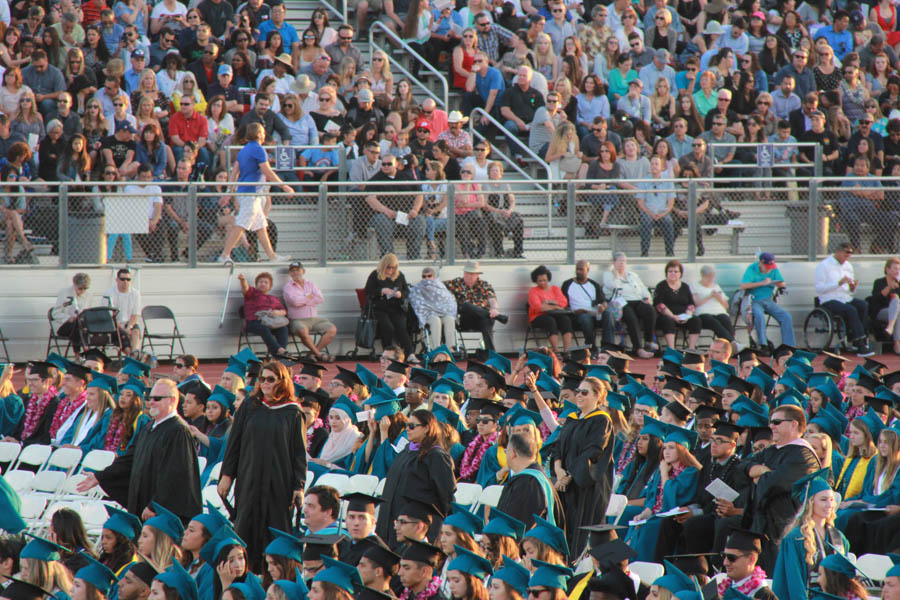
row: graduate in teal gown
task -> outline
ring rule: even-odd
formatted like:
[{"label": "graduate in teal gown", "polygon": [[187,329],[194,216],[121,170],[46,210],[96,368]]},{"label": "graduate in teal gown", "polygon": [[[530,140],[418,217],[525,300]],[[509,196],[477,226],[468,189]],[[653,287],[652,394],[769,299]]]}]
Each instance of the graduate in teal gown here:
[{"label": "graduate in teal gown", "polygon": [[114,404],[113,398],[118,392],[118,388],[115,378],[98,372],[92,372],[92,379],[86,386],[86,400],[79,413],[74,417],[74,421],[59,441],[59,446],[78,446],[84,454],[96,449],[104,449],[106,436],[109,426]]},{"label": "graduate in teal gown", "polygon": [[501,436],[499,421],[506,409],[501,403],[479,398],[470,398],[468,406],[469,411],[478,409],[479,415],[476,419],[477,435],[467,446],[459,464],[460,475],[459,479],[463,482],[475,482],[485,486],[481,481],[490,481],[497,482],[496,475],[501,468],[497,450],[497,442]]},{"label": "graduate in teal gown", "polygon": [[217,600],[217,592],[221,595],[219,580],[216,570],[216,559],[221,560],[221,556],[228,550],[236,546],[246,548],[246,545],[228,524],[222,526],[214,533],[212,538],[201,549],[200,554],[203,564],[194,576],[199,590],[199,600]]},{"label": "graduate in teal gown", "polygon": [[402,413],[399,400],[393,392],[384,388],[375,388],[372,395],[365,403],[367,409],[374,411],[369,421],[369,434],[367,440],[354,454],[348,470],[354,474],[368,474],[376,476],[380,479],[385,478],[396,456],[407,444],[405,428],[406,418]]},{"label": "graduate in teal gown", "polygon": [[644,509],[634,518],[639,519],[649,519],[645,524],[631,527],[627,535],[631,546],[638,554],[637,560],[655,562],[654,554],[660,527],[660,519],[650,517],[655,514],[690,504],[695,496],[699,477],[700,465],[690,452],[697,438],[697,432],[666,424],[666,435],[664,439],[663,458],[657,471],[648,482],[645,492]]},{"label": "graduate in teal gown", "polygon": [[331,430],[318,458],[310,459],[310,462],[332,469],[348,469],[353,461],[355,446],[361,434],[358,428],[358,415],[361,411],[359,406],[354,403],[347,397],[342,395],[331,407],[328,414],[328,419]]},{"label": "graduate in teal gown", "polygon": [[230,429],[236,396],[225,388],[217,384],[207,399],[206,408],[206,417],[211,426],[205,434],[195,427],[191,426],[191,432],[193,436],[199,443],[198,455],[207,459],[207,464],[212,461],[217,462],[222,449],[222,442],[226,437]]},{"label": "graduate in teal gown", "polygon": [[24,402],[20,396],[15,393],[15,388],[11,381],[14,371],[14,365],[0,363],[0,439],[8,436],[12,436],[24,416],[25,410]]},{"label": "graduate in teal gown", "polygon": [[[643,416],[643,425],[635,441],[635,455],[627,464],[615,493],[626,495],[630,502],[625,508],[619,522],[625,524],[634,518],[643,508],[644,503],[638,501],[645,498],[648,483],[658,471],[659,463],[662,458],[662,451],[663,441],[666,435],[666,424],[649,416]],[[638,448],[641,436],[646,436],[648,441],[647,456],[643,456],[639,453]],[[614,518],[609,516],[608,521],[613,522]],[[633,472],[637,469],[638,473]]]},{"label": "graduate in teal gown", "polygon": [[[807,600],[807,588],[817,580],[819,564],[823,558],[837,551],[845,554],[850,550],[847,540],[834,524],[836,506],[833,491],[826,479],[828,469],[821,469],[796,482],[793,487],[792,496],[802,509],[792,528],[781,541],[774,571],[769,574],[773,580],[772,589],[778,598]],[[809,557],[805,543],[809,535],[814,535],[815,553]]]}]

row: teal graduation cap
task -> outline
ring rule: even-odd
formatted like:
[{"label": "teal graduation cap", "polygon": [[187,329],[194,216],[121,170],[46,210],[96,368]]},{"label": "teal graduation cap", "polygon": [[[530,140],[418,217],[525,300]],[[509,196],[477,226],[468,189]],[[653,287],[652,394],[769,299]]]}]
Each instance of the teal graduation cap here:
[{"label": "teal graduation cap", "polygon": [[221,527],[230,525],[229,520],[208,501],[206,503],[206,512],[197,515],[191,519],[202,524],[210,534],[211,536],[221,528]]},{"label": "teal graduation cap", "polygon": [[674,442],[679,444],[690,450],[694,445],[698,437],[698,433],[695,431],[673,425],[668,425],[664,442]]},{"label": "teal graduation cap", "polygon": [[892,560],[893,565],[887,572],[885,577],[900,577],[900,554],[888,553],[889,558]]},{"label": "teal graduation cap", "polygon": [[215,564],[215,560],[227,546],[236,545],[246,548],[246,543],[239,537],[229,525],[223,525],[219,530],[214,533],[212,538],[204,545],[200,551],[200,558],[209,565]]},{"label": "teal graduation cap", "polygon": [[530,572],[523,566],[508,556],[502,555],[502,567],[493,573],[493,577],[505,582],[518,592],[523,598],[527,598],[527,592],[530,576]]},{"label": "teal graduation cap", "polygon": [[262,586],[261,582],[257,576],[249,571],[244,581],[245,582],[232,583],[230,587],[239,590],[243,595],[245,600],[265,600],[266,596],[266,591]]},{"label": "teal graduation cap", "polygon": [[465,393],[465,389],[461,384],[446,376],[439,379],[432,384],[430,388],[432,392],[451,395],[455,397],[456,394],[461,392]]},{"label": "teal graduation cap", "polygon": [[87,384],[86,388],[97,388],[105,391],[114,396],[118,393],[119,390],[116,378],[107,374],[96,371],[91,371],[91,381]]},{"label": "teal graduation cap", "polygon": [[[79,552],[80,556],[87,561],[85,565],[76,572],[75,577],[91,584],[96,587],[103,596],[108,596],[110,590],[117,580],[115,573],[106,566],[101,563],[85,552]],[[181,600],[188,600],[184,598]]]},{"label": "teal graduation cap", "polygon": [[764,395],[768,397],[775,385],[775,380],[764,371],[758,367],[754,367],[747,379],[748,382],[753,383],[760,387],[763,391]]},{"label": "teal graduation cap", "polygon": [[248,346],[240,350],[234,357],[241,361],[248,364],[252,362],[253,363],[261,364],[262,362],[249,346]]},{"label": "teal graduation cap", "polygon": [[148,388],[138,379],[134,377],[130,377],[125,383],[120,386],[120,391],[126,390],[130,390],[134,392],[137,396],[142,397],[146,394]]},{"label": "teal graduation cap", "polygon": [[199,592],[197,584],[193,577],[185,570],[177,560],[173,560],[171,566],[165,571],[157,575],[155,578],[166,586],[175,589],[178,593],[180,600],[199,600]]},{"label": "teal graduation cap", "polygon": [[447,357],[451,363],[455,363],[452,352],[448,346],[443,344],[423,355],[426,366],[430,366],[434,362],[436,358],[442,355]]},{"label": "teal graduation cap", "polygon": [[698,587],[696,582],[673,564],[667,560],[664,560],[665,574],[655,580],[652,584],[664,588],[673,594],[677,595],[680,591],[697,591]]},{"label": "teal graduation cap", "polygon": [[564,531],[548,521],[536,515],[533,515],[535,524],[533,528],[529,530],[525,533],[524,538],[534,538],[546,544],[564,556],[569,556],[569,550]]},{"label": "teal graduation cap", "polygon": [[854,578],[859,569],[850,559],[837,551],[827,556],[820,561],[820,566],[832,571],[842,574],[850,578]]},{"label": "teal graduation cap", "polygon": [[[577,405],[567,400],[565,400],[561,409],[558,415],[558,418],[568,418],[573,416],[577,417],[580,413],[580,410]],[[559,430],[558,429],[554,431],[554,433]]]},{"label": "teal graduation cap", "polygon": [[152,508],[156,515],[145,522],[145,525],[152,526],[169,536],[177,545],[180,541],[184,533],[184,528],[179,517],[155,501],[151,503]]},{"label": "teal graduation cap", "polygon": [[434,403],[432,407],[432,412],[437,420],[440,422],[448,424],[455,429],[459,429],[460,425],[460,418],[458,414],[446,408],[439,404]]},{"label": "teal graduation cap", "polygon": [[67,359],[55,352],[50,352],[47,356],[44,362],[50,363],[62,372],[66,372],[69,362]]},{"label": "teal graduation cap", "polygon": [[786,370],[778,380],[778,383],[786,387],[791,387],[800,392],[805,392],[807,388],[807,383],[801,377],[789,370]]},{"label": "teal graduation cap", "polygon": [[482,580],[493,573],[491,563],[487,559],[464,548],[458,545],[454,544],[455,556],[450,562],[448,566],[448,570],[455,570],[472,575],[477,578]]},{"label": "teal graduation cap", "polygon": [[357,414],[360,410],[358,406],[353,403],[347,396],[343,395],[331,406],[330,410],[338,409],[346,414],[354,425],[358,424]]},{"label": "teal graduation cap", "polygon": [[269,531],[274,535],[273,539],[266,547],[264,553],[268,555],[279,556],[285,557],[296,561],[302,563],[302,543],[298,538],[288,533],[269,526]]},{"label": "teal graduation cap", "polygon": [[152,368],[151,365],[147,364],[129,357],[125,357],[121,373],[141,377],[149,377]]},{"label": "teal graduation cap", "polygon": [[661,421],[645,415],[643,421],[643,426],[639,432],[640,435],[653,435],[661,440],[665,439],[667,432],[667,425]]},{"label": "teal graduation cap", "polygon": [[676,364],[680,366],[684,359],[684,353],[674,348],[666,347],[663,352],[662,359],[667,360]]},{"label": "teal graduation cap", "polygon": [[299,568],[295,568],[296,576],[296,581],[284,580],[278,580],[274,582],[285,594],[288,600],[307,600],[309,591],[304,581]]},{"label": "teal graduation cap", "polygon": [[464,531],[473,537],[482,532],[484,526],[484,522],[482,518],[474,514],[461,505],[452,502],[452,513],[444,519],[443,524],[452,526]]},{"label": "teal graduation cap", "polygon": [[707,375],[701,371],[682,367],[681,372],[682,370],[681,378],[694,386],[709,387]]},{"label": "teal graduation cap", "polygon": [[234,374],[242,378],[246,378],[247,368],[247,363],[243,362],[233,356],[229,358],[227,366],[224,372]]},{"label": "teal graduation cap", "polygon": [[607,382],[612,383],[615,372],[612,368],[607,365],[591,365],[587,367],[585,374],[585,378],[590,377],[594,377]]},{"label": "teal graduation cap", "polygon": [[488,350],[488,359],[483,363],[495,368],[505,375],[511,374],[512,362],[507,358],[492,350]]},{"label": "teal graduation cap", "polygon": [[710,387],[715,388],[723,388],[727,386],[728,382],[731,378],[736,376],[734,370],[728,371],[717,366],[712,369],[713,377],[709,384]]},{"label": "teal graduation cap", "polygon": [[386,416],[390,416],[395,414],[401,410],[401,406],[399,399],[377,398],[373,396],[368,399],[364,404],[374,410],[374,420],[377,422]]},{"label": "teal graduation cap", "polygon": [[641,390],[646,389],[646,386],[641,382],[626,373],[625,378],[625,384],[619,386],[619,392],[627,395],[633,398],[640,394]]},{"label": "teal graduation cap", "polygon": [[32,538],[22,549],[18,558],[30,558],[47,562],[57,561],[61,560],[62,553],[69,553],[67,549],[46,539],[26,532],[26,535]]},{"label": "teal graduation cap", "polygon": [[381,386],[381,379],[372,371],[360,363],[356,363],[354,371],[363,383],[367,387],[371,390],[372,389]]},{"label": "teal graduation cap", "polygon": [[730,375],[736,375],[737,372],[735,367],[731,364],[716,360],[717,359],[710,359],[710,369],[714,370],[718,369],[726,372]]},{"label": "teal graduation cap", "polygon": [[540,414],[525,408],[520,404],[516,404],[506,412],[501,419],[500,426],[511,426],[532,425],[537,428],[544,421]]},{"label": "teal graduation cap", "polygon": [[528,583],[528,588],[537,587],[545,587],[566,590],[568,579],[574,575],[573,570],[564,566],[552,564],[534,559],[530,561],[536,569],[531,576]]},{"label": "teal graduation cap", "polygon": [[869,430],[873,440],[877,440],[881,432],[885,427],[885,426],[879,414],[875,412],[873,408],[869,407],[866,413],[856,419],[864,422]]},{"label": "teal graduation cap", "polygon": [[21,509],[21,500],[16,491],[6,481],[0,474],[0,529],[12,534],[16,534],[27,528],[27,524],[22,518],[20,513]]},{"label": "teal graduation cap", "polygon": [[324,569],[314,576],[313,581],[321,581],[331,583],[353,595],[355,588],[363,586],[360,576],[356,567],[344,563],[323,555],[322,557]]},{"label": "teal graduation cap", "polygon": [[443,377],[456,381],[460,384],[462,384],[465,371],[458,366],[457,364],[453,363],[448,363],[443,372]]},{"label": "teal graduation cap", "polygon": [[482,533],[486,535],[491,534],[510,537],[518,541],[524,536],[526,529],[525,523],[497,509],[492,509],[490,512],[491,519],[483,528]]},{"label": "teal graduation cap", "polygon": [[816,424],[835,442],[839,441],[842,434],[845,429],[841,427],[841,423],[830,413],[820,408],[819,412],[811,419],[809,420],[809,424]]},{"label": "teal graduation cap", "polygon": [[540,389],[550,393],[555,397],[559,396],[561,389],[560,383],[546,372],[545,371],[540,373],[536,382],[536,386]]},{"label": "teal graduation cap", "polygon": [[[107,505],[105,507],[109,517],[103,524],[103,528],[119,533],[129,540],[136,541],[142,529],[143,525],[139,518],[123,510]],[[180,539],[175,541],[180,543]]]},{"label": "teal graduation cap", "polygon": [[644,388],[639,391],[634,402],[635,405],[641,405],[650,407],[658,412],[667,402],[663,397],[648,388]]},{"label": "teal graduation cap", "polygon": [[843,396],[840,390],[831,377],[827,376],[822,382],[811,388],[819,391],[821,393],[832,403],[839,403],[843,401]]},{"label": "teal graduation cap", "polygon": [[808,398],[793,387],[787,387],[784,392],[775,397],[773,401],[774,406],[779,407],[783,405],[793,405],[805,409],[808,403]]},{"label": "teal graduation cap", "polygon": [[792,486],[792,496],[802,507],[807,499],[823,491],[832,489],[827,481],[827,477],[829,473],[829,468],[824,468],[807,475],[796,481]]},{"label": "teal graduation cap", "polygon": [[225,411],[232,412],[236,399],[236,395],[225,388],[216,384],[206,402],[216,402],[222,406]]},{"label": "teal graduation cap", "polygon": [[611,392],[607,392],[607,404],[610,409],[617,410],[624,413],[629,409],[630,405],[628,399],[625,395],[609,391]]},{"label": "teal graduation cap", "polygon": [[535,366],[543,371],[552,372],[553,368],[552,358],[548,355],[540,352],[528,351],[526,355],[526,366]]}]

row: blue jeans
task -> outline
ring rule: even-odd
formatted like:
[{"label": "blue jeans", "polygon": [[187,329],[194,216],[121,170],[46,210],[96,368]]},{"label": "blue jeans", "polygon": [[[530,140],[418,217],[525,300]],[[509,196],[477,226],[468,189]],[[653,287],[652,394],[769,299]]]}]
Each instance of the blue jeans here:
[{"label": "blue jeans", "polygon": [[842,193],[839,197],[838,204],[841,221],[852,245],[856,248],[860,248],[860,225],[864,222],[874,225],[883,222],[884,216],[871,200]]},{"label": "blue jeans", "polygon": [[268,351],[272,356],[276,355],[279,349],[286,349],[288,342],[289,335],[287,326],[273,329],[265,326],[258,320],[252,320],[246,322],[248,333],[254,334],[260,336],[266,344]]},{"label": "blue jeans", "polygon": [[865,342],[866,333],[864,324],[867,318],[868,306],[864,300],[855,298],[846,303],[835,300],[830,300],[821,304],[822,307],[839,316],[844,320],[849,330],[848,333],[850,340],[855,343],[861,339]]},{"label": "blue jeans", "polygon": [[414,260],[419,258],[426,225],[425,219],[421,214],[410,220],[409,225],[398,225],[383,213],[376,213],[372,219],[371,224],[375,231],[378,242],[380,254],[393,253],[393,237],[396,226],[406,229],[407,249],[407,259]]},{"label": "blue jeans", "polygon": [[117,241],[121,237],[125,257],[127,261],[131,261],[133,257],[133,247],[131,234],[108,234],[107,239],[107,260],[113,259],[112,258]]},{"label": "blue jeans", "polygon": [[436,217],[430,215],[426,217],[426,238],[430,241],[435,241],[435,233],[446,231],[447,223],[447,218]]},{"label": "blue jeans", "polygon": [[649,252],[651,241],[651,237],[654,227],[659,227],[662,231],[665,247],[665,252],[667,256],[672,256],[674,252],[675,232],[671,213],[655,222],[649,215],[641,211],[639,215],[640,220],[641,256],[647,256]]},{"label": "blue jeans", "polygon": [[[591,313],[583,313],[575,315],[575,327],[581,331],[585,337],[585,344],[590,344],[593,350],[597,350],[596,337],[597,318],[595,314]],[[602,343],[613,343],[615,338],[615,327],[613,321],[608,312],[604,311],[600,316],[600,326],[602,334]]]},{"label": "blue jeans", "polygon": [[754,299],[752,303],[752,309],[754,324],[754,328],[757,335],[757,340],[760,345],[764,345],[767,343],[766,330],[766,323],[765,314],[771,315],[778,323],[781,329],[781,343],[791,346],[795,346],[795,340],[791,315],[785,310],[778,306],[776,302],[771,298],[765,299]]}]

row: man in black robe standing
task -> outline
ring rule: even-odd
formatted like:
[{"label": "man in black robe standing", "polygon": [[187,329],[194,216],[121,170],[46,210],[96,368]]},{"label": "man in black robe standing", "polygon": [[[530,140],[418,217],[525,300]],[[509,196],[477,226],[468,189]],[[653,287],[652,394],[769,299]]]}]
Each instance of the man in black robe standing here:
[{"label": "man in black robe standing", "polygon": [[[528,530],[534,525],[534,514],[553,522],[560,528],[565,528],[563,507],[555,489],[543,473],[543,468],[537,461],[537,448],[533,437],[518,434],[510,435],[506,450],[510,476],[506,481],[498,503],[497,509],[525,523]],[[553,505],[553,515],[548,517],[548,508]],[[546,497],[549,490],[551,497]],[[543,483],[539,478],[543,478]]]},{"label": "man in black robe standing", "polygon": [[802,438],[806,425],[806,416],[802,409],[793,405],[783,405],[774,410],[769,419],[769,426],[772,432],[773,445],[749,457],[740,467],[753,482],[750,489],[750,499],[742,520],[754,532],[767,534],[768,543],[763,544],[759,564],[767,572],[773,572],[782,535],[799,508],[792,496],[793,483],[821,468],[818,459],[810,444]]},{"label": "man in black robe standing", "polygon": [[153,420],[151,424],[142,428],[133,444],[108,467],[102,471],[90,474],[77,488],[82,493],[99,484],[110,497],[124,506],[130,512],[145,520],[155,515],[150,505],[154,501],[166,507],[178,516],[184,524],[203,510],[200,485],[200,476],[195,444],[187,425],[176,411],[179,394],[174,380],[164,378],[155,383],[148,398],[149,414]]}]

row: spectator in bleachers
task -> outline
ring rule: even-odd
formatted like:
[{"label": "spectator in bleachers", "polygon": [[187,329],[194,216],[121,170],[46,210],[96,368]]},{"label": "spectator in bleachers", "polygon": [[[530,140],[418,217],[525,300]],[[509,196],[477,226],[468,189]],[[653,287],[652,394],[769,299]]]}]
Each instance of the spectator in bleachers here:
[{"label": "spectator in bleachers", "polygon": [[[506,88],[502,75],[499,70],[491,66],[486,52],[478,51],[475,56],[469,76],[467,77],[462,104],[462,112],[469,115],[475,108],[483,108],[489,115],[493,114]],[[485,126],[489,124],[489,119],[483,115],[479,121],[480,125]]]},{"label": "spectator in bleachers", "polygon": [[453,77],[452,86],[457,89],[465,90],[467,80],[472,70],[474,60],[478,49],[477,34],[474,28],[468,27],[462,32],[462,42],[454,48],[452,55],[452,73]]},{"label": "spectator in bleachers", "polygon": [[[438,136],[438,141],[443,141],[447,144],[450,157],[458,159],[465,158],[473,155],[473,149],[471,137],[463,128],[469,118],[462,115],[461,111],[452,111],[448,117],[448,129]],[[446,165],[445,166],[445,172],[447,172]],[[448,171],[448,179],[450,175]]]},{"label": "spectator in bleachers", "polygon": [[603,116],[598,116],[593,119],[589,134],[582,137],[580,143],[580,148],[586,158],[595,158],[599,157],[599,151],[603,144],[608,141],[612,143],[617,153],[622,151],[622,140],[618,133],[609,130],[607,121]]},{"label": "spectator in bleachers", "polygon": [[538,107],[528,128],[529,136],[528,145],[530,149],[541,157],[545,155],[554,131],[566,120],[565,113],[560,110],[560,97],[558,92],[554,91],[548,94],[546,98],[546,105]]},{"label": "spectator in bleachers", "polygon": [[[375,213],[370,222],[375,230],[381,254],[392,253],[394,232],[398,226],[405,229],[407,242],[407,256],[412,260],[418,259],[425,231],[425,219],[420,213],[423,203],[423,195],[409,196],[393,196],[392,193],[401,192],[410,192],[415,189],[409,184],[413,181],[406,175],[398,172],[398,159],[391,155],[381,157],[381,171],[375,174],[369,181],[374,182],[390,182],[386,185],[372,186],[366,200],[368,207]],[[397,212],[404,212],[407,217],[407,224],[397,224]]]},{"label": "spectator in bleachers", "polygon": [[383,112],[375,104],[374,94],[368,89],[362,89],[357,96],[357,106],[347,111],[346,120],[351,126],[358,127],[370,122],[374,122],[379,131],[385,127],[385,117]]},{"label": "spectator in bleachers", "polygon": [[133,137],[137,132],[131,124],[126,121],[117,121],[114,134],[101,139],[101,165],[115,168],[117,176],[132,177],[137,171],[139,164],[135,159],[136,147]]},{"label": "spectator in bleachers", "polygon": [[37,108],[45,117],[56,110],[56,100],[66,89],[65,79],[59,68],[49,63],[47,52],[39,48],[33,52],[31,64],[23,69],[21,75],[24,85],[28,86],[35,96],[37,104]]},{"label": "spectator in bleachers", "polygon": [[784,309],[778,306],[773,298],[776,287],[785,288],[786,284],[776,264],[774,254],[767,252],[762,252],[759,256],[757,261],[749,266],[745,271],[740,284],[740,289],[745,290],[753,299],[753,322],[757,344],[763,345],[767,344],[766,325],[766,315],[771,315],[778,323],[781,329],[781,342],[789,346],[794,346],[794,335],[791,315]]},{"label": "spectator in bleachers", "polygon": [[356,65],[362,64],[362,56],[358,48],[352,45],[354,35],[354,31],[352,26],[348,24],[343,24],[338,27],[337,36],[337,41],[330,44],[322,45],[332,60],[332,64],[340,64],[344,58],[348,56],[354,59]]},{"label": "spectator in bleachers", "polygon": [[442,344],[452,347],[456,346],[456,330],[457,304],[454,296],[437,277],[435,270],[429,266],[422,270],[421,281],[410,287],[410,302],[422,328],[428,325],[430,332],[428,351],[433,350]]},{"label": "spectator in bleachers", "polygon": [[682,281],[684,269],[682,264],[676,260],[670,260],[665,267],[665,279],[656,285],[654,291],[653,302],[658,313],[656,320],[657,328],[662,330],[668,347],[674,349],[676,325],[683,325],[688,331],[687,346],[689,350],[695,349],[701,330],[701,321],[699,316],[694,315],[695,306],[694,299],[689,286]]},{"label": "spectator in bleachers", "polygon": [[5,70],[3,76],[3,85],[0,89],[0,109],[7,115],[14,114],[18,108],[20,98],[27,92],[30,88],[24,84],[21,72],[18,67],[12,67]]},{"label": "spectator in bleachers", "polygon": [[793,76],[787,75],[782,78],[781,83],[777,91],[772,92],[773,104],[772,109],[778,119],[788,119],[791,113],[801,108],[801,100],[794,92],[795,83]]},{"label": "spectator in bleachers", "polygon": [[590,266],[589,261],[582,259],[575,264],[575,277],[566,280],[561,287],[561,291],[567,298],[569,308],[574,312],[573,325],[583,332],[585,343],[591,346],[592,354],[596,354],[598,350],[598,345],[596,341],[596,330],[598,322],[601,329],[603,344],[612,343],[615,335],[615,326],[611,316],[606,310],[608,303],[599,282],[589,278]]},{"label": "spectator in bleachers", "polygon": [[139,324],[139,320],[142,308],[140,292],[131,285],[132,279],[132,273],[128,268],[117,270],[115,285],[107,290],[104,295],[109,298],[109,305],[119,311],[116,316],[124,351],[136,354],[140,353],[141,343],[141,332]]},{"label": "spectator in bleachers", "polygon": [[[854,242],[843,242],[832,256],[827,257],[817,266],[815,274],[815,290],[821,305],[829,311],[842,317],[848,328],[848,337],[859,356],[870,356],[874,354],[870,348],[866,338],[867,304],[862,300],[852,296],[859,282],[855,279],[853,267],[848,260],[854,251]],[[854,177],[866,177],[868,160],[863,157],[857,157],[854,162]],[[841,187],[881,187],[881,183],[876,180],[870,183],[848,180],[843,183]],[[871,201],[883,197],[883,193],[878,191],[867,194],[860,192],[855,193],[864,201]],[[850,210],[850,196],[841,196],[848,206],[841,205],[841,211],[845,221]]]},{"label": "spectator in bleachers", "polygon": [[689,155],[692,151],[692,145],[695,139],[687,134],[687,121],[682,117],[675,117],[672,122],[672,132],[669,136],[665,138],[671,148],[673,157],[679,160],[679,164],[682,157]]},{"label": "spectator in bleachers", "polygon": [[[325,318],[319,317],[317,313],[318,305],[325,301],[316,284],[308,279],[304,279],[305,269],[300,261],[293,261],[289,267],[290,280],[282,290],[287,308],[287,315],[291,320],[289,327],[291,333],[298,336],[306,347],[312,352],[314,359],[318,362],[334,362],[334,356],[327,352],[327,347],[334,338],[337,332],[336,326]],[[314,342],[310,334],[318,334],[320,338],[318,342]]]},{"label": "spectator in bleachers", "polygon": [[172,105],[175,111],[179,111],[181,107],[181,100],[186,97],[193,98],[195,109],[198,113],[205,113],[207,106],[205,95],[200,91],[193,73],[186,71],[183,75],[173,91],[172,98]]},{"label": "spectator in bleachers", "polygon": [[326,85],[330,76],[334,74],[331,68],[331,59],[323,50],[310,66],[304,68],[303,73],[306,74],[315,86],[315,89],[319,90]]},{"label": "spectator in bleachers", "polygon": [[208,124],[206,119],[199,111],[195,110],[195,99],[192,95],[181,98],[180,109],[171,118],[169,122],[169,134],[173,152],[177,161],[184,156],[184,147],[187,142],[195,142],[199,148],[198,152],[201,162],[210,163],[209,153],[206,147],[208,131]]},{"label": "spectator in bleachers", "polygon": [[[216,81],[217,73],[216,74],[217,67],[219,48],[217,44],[210,42],[203,49],[203,53],[201,58],[188,64],[186,70],[193,75],[197,90],[205,97],[209,97],[209,86]],[[215,0],[204,0],[206,4]],[[131,58],[134,60],[134,53]]]},{"label": "spectator in bleachers", "polygon": [[157,82],[159,89],[167,99],[171,100],[174,95],[176,87],[180,86],[181,81],[185,74],[183,67],[183,62],[177,49],[172,48],[168,52],[163,60],[162,67],[157,73]]},{"label": "spectator in bleachers", "polygon": [[448,130],[449,125],[447,112],[437,108],[435,101],[431,98],[427,98],[422,104],[418,118],[419,122],[425,121],[430,125],[429,141],[436,142],[439,136],[443,133]]},{"label": "spectator in bleachers", "polygon": [[257,37],[260,52],[262,50],[269,31],[277,31],[281,35],[284,48],[286,52],[290,53],[293,58],[295,69],[298,65],[298,56],[300,45],[300,41],[295,28],[290,24],[285,21],[286,13],[286,6],[283,1],[275,1],[270,6],[270,19],[263,21],[259,26],[259,33]]},{"label": "spectator in bleachers", "polygon": [[643,82],[639,79],[633,79],[628,86],[628,92],[619,99],[616,106],[617,110],[625,112],[631,118],[649,123],[652,116],[650,99],[643,92]]},{"label": "spectator in bleachers", "polygon": [[900,260],[896,257],[887,258],[884,268],[885,277],[877,279],[873,282],[872,293],[868,300],[869,316],[875,322],[876,327],[884,323],[884,332],[891,336],[895,352],[900,354],[900,328],[897,324],[900,313],[900,292],[896,292],[900,286]]},{"label": "spectator in bleachers", "polygon": [[82,130],[81,120],[79,114],[72,109],[72,97],[68,92],[64,92],[57,100],[57,108],[52,117],[62,122],[63,128],[63,136],[67,141],[76,134],[80,134]]},{"label": "spectator in bleachers", "polygon": [[[522,217],[515,209],[515,198],[508,184],[502,183],[504,172],[502,161],[492,161],[488,163],[487,173],[489,182],[481,184],[485,199],[485,203],[483,209],[486,213],[487,232],[491,242],[495,257],[503,257],[520,258],[524,256],[523,246],[524,226]],[[513,241],[513,248],[506,254],[503,250],[503,238],[508,235]]]}]

